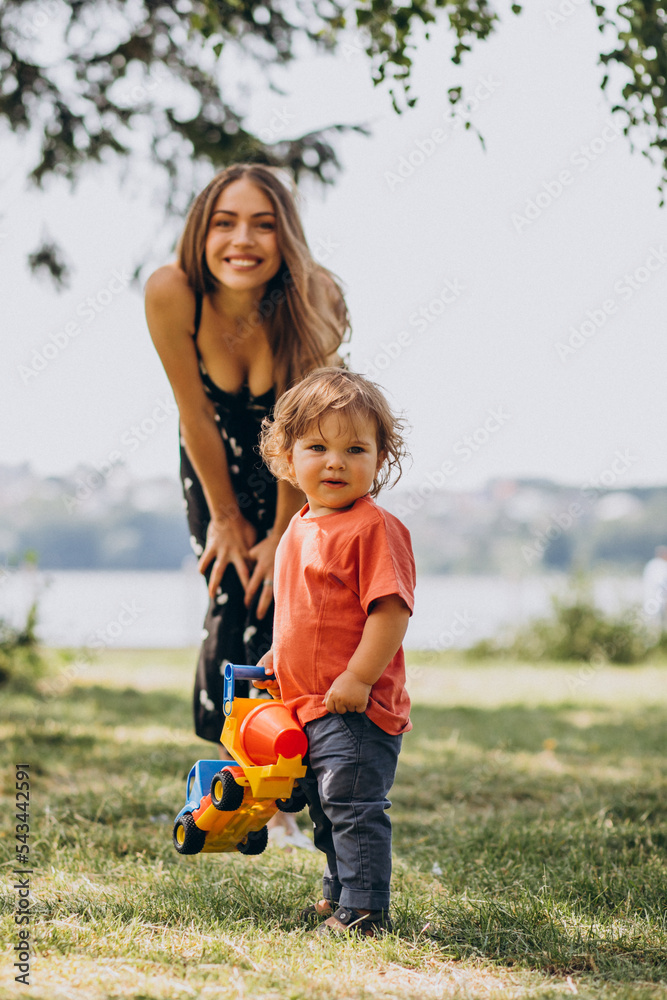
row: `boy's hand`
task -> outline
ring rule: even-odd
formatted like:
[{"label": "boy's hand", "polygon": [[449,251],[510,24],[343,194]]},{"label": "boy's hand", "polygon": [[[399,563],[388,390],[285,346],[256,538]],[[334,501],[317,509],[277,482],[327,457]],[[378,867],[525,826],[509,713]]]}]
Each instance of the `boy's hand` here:
[{"label": "boy's hand", "polygon": [[[253,686],[260,689],[267,689],[272,697],[276,699],[280,698],[280,688],[277,679],[265,680],[267,681],[253,680]],[[273,674],[273,652],[271,648],[267,653],[262,656],[258,662],[257,666],[265,668],[265,673],[269,675]]]},{"label": "boy's hand", "polygon": [[367,684],[360,680],[347,669],[336,678],[325,695],[323,701],[327,711],[333,714],[344,714],[348,712],[356,712],[361,713],[365,711],[371,691],[372,685]]}]

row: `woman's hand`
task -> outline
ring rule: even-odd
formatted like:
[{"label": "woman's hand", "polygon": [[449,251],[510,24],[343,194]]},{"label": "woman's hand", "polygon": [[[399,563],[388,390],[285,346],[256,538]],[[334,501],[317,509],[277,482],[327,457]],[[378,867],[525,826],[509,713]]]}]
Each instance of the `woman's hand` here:
[{"label": "woman's hand", "polygon": [[213,518],[208,525],[205,548],[198,562],[198,569],[203,575],[209,565],[213,561],[208,587],[210,598],[214,599],[227,566],[231,563],[235,567],[242,586],[247,589],[249,582],[248,560],[251,558],[250,549],[256,538],[256,529],[239,514],[228,518],[220,519]]},{"label": "woman's hand", "polygon": [[255,566],[251,576],[245,587],[245,605],[249,606],[257,590],[261,586],[261,594],[258,602],[256,614],[257,618],[261,620],[268,610],[273,596],[273,577],[275,554],[278,542],[273,531],[265,538],[250,549],[248,554],[251,560],[255,560]]}]

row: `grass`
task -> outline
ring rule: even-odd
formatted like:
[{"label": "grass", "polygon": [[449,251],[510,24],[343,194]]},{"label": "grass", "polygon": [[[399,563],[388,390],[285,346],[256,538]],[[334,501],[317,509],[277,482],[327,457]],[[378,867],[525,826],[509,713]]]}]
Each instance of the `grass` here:
[{"label": "grass", "polygon": [[[331,1000],[454,998],[589,998],[639,1000],[667,997],[667,809],[664,796],[665,670],[656,664],[632,668],[510,664],[471,665],[448,653],[439,660],[411,654],[409,672],[415,729],[405,738],[391,812],[394,828],[394,934],[377,940],[322,942],[300,929],[294,912],[318,896],[321,863],[317,855],[269,849],[260,859],[227,854],[181,858],[171,846],[171,824],[184,798],[184,777],[193,760],[216,752],[191,736],[190,695],[193,655],[188,651],[109,651],[83,669],[57,697],[34,698],[23,692],[5,696],[1,729],[5,804],[0,849],[5,866],[0,927],[6,960],[0,973],[0,997],[172,1000],[192,997]],[[11,872],[14,853],[13,764],[31,763],[31,844],[34,949],[30,988],[14,984],[10,953],[16,938]]]}]

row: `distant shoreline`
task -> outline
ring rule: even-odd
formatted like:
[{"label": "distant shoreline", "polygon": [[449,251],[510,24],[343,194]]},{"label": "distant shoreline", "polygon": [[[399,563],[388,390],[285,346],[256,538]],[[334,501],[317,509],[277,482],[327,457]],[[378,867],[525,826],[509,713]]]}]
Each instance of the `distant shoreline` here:
[{"label": "distant shoreline", "polygon": [[[207,591],[197,571],[43,570],[30,569],[8,573],[2,582],[3,614],[11,624],[21,625],[33,600],[38,604],[37,635],[46,646],[101,649],[142,648],[178,649],[198,646],[207,602]],[[566,573],[525,573],[522,577],[497,574],[462,574],[434,575],[418,574],[415,612],[410,622],[404,648],[440,650],[465,648],[484,638],[495,637],[504,626],[514,626],[550,613],[552,593],[566,596],[572,582]],[[627,574],[600,574],[590,577],[595,597],[602,609],[612,614],[642,601],[641,577]]]}]

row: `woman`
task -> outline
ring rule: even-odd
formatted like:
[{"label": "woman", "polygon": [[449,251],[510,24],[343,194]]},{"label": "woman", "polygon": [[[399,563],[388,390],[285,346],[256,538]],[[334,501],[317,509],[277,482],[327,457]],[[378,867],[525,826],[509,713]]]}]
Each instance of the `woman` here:
[{"label": "woman", "polygon": [[273,564],[276,547],[291,518],[304,502],[302,494],[285,482],[277,483],[258,457],[257,443],[262,419],[270,412],[277,396],[315,367],[339,363],[337,353],[349,324],[342,292],[330,273],[314,261],[308,249],[292,191],[279,170],[259,164],[237,164],[218,174],[193,202],[178,248],[178,261],[157,269],[146,284],[146,313],[150,333],[172,387],[179,411],[181,439],[181,474],[193,549],[199,557],[198,569],[207,579],[210,600],[196,674],[194,698],[195,730],[200,737],[218,743],[223,723],[221,669],[225,661],[255,663],[271,645]]}]

